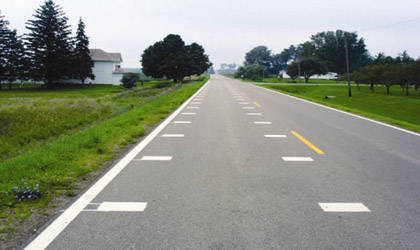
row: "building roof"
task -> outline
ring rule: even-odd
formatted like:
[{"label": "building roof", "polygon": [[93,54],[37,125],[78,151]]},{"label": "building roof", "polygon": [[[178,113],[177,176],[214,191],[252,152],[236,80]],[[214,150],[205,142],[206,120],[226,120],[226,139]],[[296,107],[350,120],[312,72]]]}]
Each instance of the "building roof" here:
[{"label": "building roof", "polygon": [[121,62],[123,61],[121,53],[107,53],[117,60]]},{"label": "building roof", "polygon": [[93,61],[105,61],[118,62],[122,62],[122,58],[121,53],[108,53],[104,51],[101,49],[90,49],[90,54]]},{"label": "building roof", "polygon": [[118,68],[114,70],[113,73],[114,74],[122,74],[131,73],[135,73],[133,72],[125,69],[119,68]]}]

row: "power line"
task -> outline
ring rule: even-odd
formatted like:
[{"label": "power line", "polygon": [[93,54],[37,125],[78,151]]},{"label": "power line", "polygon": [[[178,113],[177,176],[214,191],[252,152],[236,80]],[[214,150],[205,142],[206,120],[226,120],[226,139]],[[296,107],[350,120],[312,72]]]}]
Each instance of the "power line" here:
[{"label": "power line", "polygon": [[412,19],[399,22],[395,23],[388,24],[380,26],[373,27],[371,28],[361,30],[363,31],[368,31],[380,29],[384,29],[404,24],[416,22],[420,21],[420,17],[418,18]]}]

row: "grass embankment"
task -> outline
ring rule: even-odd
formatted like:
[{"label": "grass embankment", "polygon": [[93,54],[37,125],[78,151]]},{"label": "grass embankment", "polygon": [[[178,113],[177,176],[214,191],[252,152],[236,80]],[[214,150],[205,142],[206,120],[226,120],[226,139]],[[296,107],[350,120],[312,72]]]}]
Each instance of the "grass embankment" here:
[{"label": "grass embankment", "polygon": [[[353,97],[347,98],[347,86],[291,86],[269,85],[261,85],[261,86],[319,103],[343,110],[358,114],[388,123],[407,129],[420,132],[420,95],[412,91],[411,96],[405,96],[400,87],[391,87],[391,94],[387,95],[385,87],[381,86],[377,86],[374,93],[371,92],[368,86],[361,86],[360,92],[356,87],[352,88]],[[336,98],[324,100],[325,96],[336,96]]]},{"label": "grass embankment", "polygon": [[[52,198],[62,195],[75,196],[77,189],[77,181],[83,180],[88,173],[100,169],[102,163],[113,158],[119,150],[136,141],[138,137],[146,133],[146,127],[154,125],[184,102],[206,82],[208,78],[201,78],[200,81],[195,81],[185,84],[172,84],[168,81],[150,82],[141,87],[126,91],[121,86],[101,86],[95,85],[77,89],[60,88],[51,90],[39,87],[34,90],[16,90],[0,92],[0,208],[0,235],[12,231],[11,225],[18,220],[26,219],[36,208],[47,207]],[[34,199],[26,194],[21,202],[12,188],[23,185],[37,194],[41,193],[41,198]]]}]

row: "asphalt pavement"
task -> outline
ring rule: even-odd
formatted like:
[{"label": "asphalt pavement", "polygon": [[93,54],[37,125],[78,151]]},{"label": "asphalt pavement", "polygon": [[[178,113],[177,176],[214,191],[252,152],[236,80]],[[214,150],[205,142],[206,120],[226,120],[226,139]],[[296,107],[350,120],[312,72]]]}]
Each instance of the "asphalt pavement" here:
[{"label": "asphalt pavement", "polygon": [[248,83],[213,75],[208,84],[174,113],[109,172],[79,198],[35,238],[27,242],[26,249],[282,249],[420,249],[420,135],[411,133],[281,94]]}]

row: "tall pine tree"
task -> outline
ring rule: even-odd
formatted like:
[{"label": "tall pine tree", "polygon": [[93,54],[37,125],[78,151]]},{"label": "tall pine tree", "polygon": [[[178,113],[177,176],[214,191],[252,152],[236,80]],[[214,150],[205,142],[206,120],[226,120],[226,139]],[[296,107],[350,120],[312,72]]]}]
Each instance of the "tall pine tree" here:
[{"label": "tall pine tree", "polygon": [[72,77],[72,42],[70,36],[71,32],[70,27],[67,23],[68,19],[60,6],[55,4],[52,0],[47,0],[44,4],[39,7],[34,15],[35,20],[28,20],[26,28],[31,32],[26,36],[28,50],[31,52],[29,56],[32,66],[30,73],[31,79],[39,81],[44,81],[47,85],[51,86],[56,82],[63,79]]},{"label": "tall pine tree", "polygon": [[[9,84],[9,89],[11,89],[12,84],[15,80],[24,78],[25,64],[24,62],[25,58],[25,51],[23,43],[21,37],[17,36],[16,30],[11,30],[6,26],[10,23],[8,21],[4,20],[4,16],[0,14],[0,81],[7,81]],[[0,87],[1,90],[1,84]]]},{"label": "tall pine tree", "polygon": [[0,14],[0,90],[1,88],[1,82],[7,79],[5,77],[7,69],[7,44],[8,38],[10,31],[7,26],[9,23],[8,21],[4,19],[4,15],[1,14],[1,11]]},{"label": "tall pine tree", "polygon": [[22,41],[20,36],[18,36],[16,30],[14,30],[9,32],[9,35],[6,43],[7,51],[6,57],[7,59],[5,75],[5,80],[7,80],[9,85],[9,89],[13,88],[12,87],[12,83],[18,79],[24,80],[25,76],[26,65],[25,60],[25,49]]},{"label": "tall pine tree", "polygon": [[86,78],[94,79],[95,77],[92,72],[93,63],[92,59],[90,55],[89,46],[89,42],[88,38],[85,34],[85,24],[80,17],[76,35],[76,44],[74,54],[74,77],[81,80],[82,84],[86,83],[85,82]]}]

